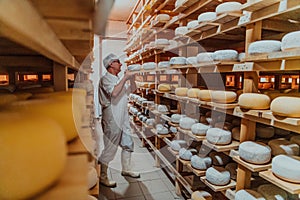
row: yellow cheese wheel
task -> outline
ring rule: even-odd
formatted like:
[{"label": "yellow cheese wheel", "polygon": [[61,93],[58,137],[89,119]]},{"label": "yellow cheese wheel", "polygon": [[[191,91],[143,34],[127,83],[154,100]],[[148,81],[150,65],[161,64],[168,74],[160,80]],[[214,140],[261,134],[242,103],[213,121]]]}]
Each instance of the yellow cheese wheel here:
[{"label": "yellow cheese wheel", "polygon": [[180,96],[187,96],[188,88],[184,87],[179,87],[175,89],[175,95]]},{"label": "yellow cheese wheel", "polygon": [[212,97],[212,101],[220,103],[231,103],[235,101],[237,97],[237,94],[235,92],[229,91],[212,91],[211,95]]},{"label": "yellow cheese wheel", "polygon": [[0,155],[1,160],[0,165],[0,199],[30,199],[35,195],[41,192],[54,184],[56,180],[60,177],[65,165],[67,152],[65,136],[60,126],[52,120],[46,118],[41,115],[35,116],[28,114],[24,115],[9,113],[0,113],[0,144],[1,148]]},{"label": "yellow cheese wheel", "polygon": [[158,86],[158,90],[162,92],[166,92],[171,91],[171,87],[170,84],[159,84]]},{"label": "yellow cheese wheel", "polygon": [[17,100],[17,96],[12,94],[2,94],[1,92],[0,97],[0,106],[3,106],[11,103],[12,102]]},{"label": "yellow cheese wheel", "polygon": [[196,88],[190,88],[189,90],[188,88],[187,95],[188,97],[193,98],[199,98],[199,95],[200,89]]},{"label": "yellow cheese wheel", "polygon": [[270,101],[271,103],[270,97],[264,94],[250,93],[244,93],[239,96],[238,103],[241,108],[248,109],[268,109],[270,106]]},{"label": "yellow cheese wheel", "polygon": [[199,95],[199,99],[203,101],[211,101],[211,92],[213,91],[209,90],[200,90]]},{"label": "yellow cheese wheel", "polygon": [[286,117],[296,117],[294,118],[300,117],[300,98],[296,97],[276,97],[271,103],[271,107],[270,105],[271,110],[273,113],[273,115],[276,115]]}]

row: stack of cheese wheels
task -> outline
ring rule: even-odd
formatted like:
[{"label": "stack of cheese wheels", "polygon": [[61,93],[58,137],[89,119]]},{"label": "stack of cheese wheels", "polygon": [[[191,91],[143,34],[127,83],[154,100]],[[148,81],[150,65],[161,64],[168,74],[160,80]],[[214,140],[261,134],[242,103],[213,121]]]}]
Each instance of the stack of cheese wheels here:
[{"label": "stack of cheese wheels", "polygon": [[170,16],[167,14],[158,14],[155,19],[156,20],[161,22],[165,22],[170,20]]},{"label": "stack of cheese wheels", "polygon": [[281,50],[281,43],[280,41],[272,40],[260,40],[262,41],[257,41],[250,44],[248,48],[248,53],[251,54],[265,53],[276,52]]},{"label": "stack of cheese wheels", "polygon": [[13,94],[0,94],[0,106],[4,106],[14,101],[17,101],[17,96]]},{"label": "stack of cheese wheels", "polygon": [[264,198],[268,200],[270,199],[279,200],[288,200],[288,196],[286,192],[280,188],[272,184],[263,184],[265,185],[260,185],[257,189],[258,192],[263,195]]},{"label": "stack of cheese wheels", "polygon": [[213,158],[212,159],[213,165],[222,166],[224,166],[229,163],[230,159],[230,157],[221,152],[216,152],[212,151],[214,152],[209,153],[209,157]]},{"label": "stack of cheese wheels", "polygon": [[174,123],[179,124],[180,120],[182,117],[182,115],[180,114],[172,114],[171,117],[171,122]]},{"label": "stack of cheese wheels", "polygon": [[271,159],[271,148],[265,144],[251,141],[248,141],[241,143],[239,147],[239,157],[247,162],[255,164],[263,164],[268,163]]},{"label": "stack of cheese wheels", "polygon": [[175,36],[181,36],[186,34],[187,32],[188,34],[188,27],[186,26],[180,26],[182,27],[177,27],[175,30]]},{"label": "stack of cheese wheels", "polygon": [[194,119],[189,117],[184,116],[182,117],[181,118],[179,122],[179,126],[184,129],[189,130],[190,130],[193,124],[197,123],[198,122]]},{"label": "stack of cheese wheels", "polygon": [[62,129],[56,122],[43,115],[34,115],[30,112],[25,115],[16,113],[8,113],[2,112],[0,115],[0,135],[1,147],[0,156],[3,160],[0,164],[0,199],[30,199],[37,194],[40,193],[55,183],[62,173],[65,166],[67,155],[66,140]]},{"label": "stack of cheese wheels", "polygon": [[231,133],[232,132],[217,128],[211,128],[207,130],[207,132],[206,137],[207,141],[213,144],[220,145],[226,145],[231,143]]},{"label": "stack of cheese wheels", "polygon": [[241,13],[242,4],[238,2],[226,2],[224,3],[223,3],[217,6],[215,12],[219,15],[225,13]]},{"label": "stack of cheese wheels", "polygon": [[291,49],[300,48],[300,31],[294,31],[296,32],[291,32],[285,35],[282,39],[281,50],[283,51]]},{"label": "stack of cheese wheels", "polygon": [[236,93],[231,91],[212,91],[211,95],[212,99],[212,101],[219,103],[231,103],[235,101],[237,97]]},{"label": "stack of cheese wheels", "polygon": [[188,57],[186,60],[186,64],[190,64],[194,65],[198,63],[197,61],[197,57]]},{"label": "stack of cheese wheels", "polygon": [[259,139],[260,138],[268,139],[273,137],[275,133],[274,127],[268,126],[264,126],[258,125],[256,128],[256,135]]},{"label": "stack of cheese wheels", "polygon": [[292,136],[290,139],[290,141],[294,143],[299,145],[300,147],[300,135],[296,135],[298,136]]},{"label": "stack of cheese wheels", "polygon": [[170,64],[173,65],[185,65],[186,63],[186,58],[184,57],[172,57],[170,60]]},{"label": "stack of cheese wheels", "polygon": [[197,55],[197,61],[198,63],[205,62],[213,62],[213,52],[203,52],[198,54]]},{"label": "stack of cheese wheels", "polygon": [[212,94],[212,90],[200,90],[199,95],[199,99],[203,101],[211,101],[212,97],[211,96]]},{"label": "stack of cheese wheels", "polygon": [[190,88],[189,90],[188,88],[187,95],[189,98],[199,98],[199,95],[200,89],[196,88]]},{"label": "stack of cheese wheels", "polygon": [[215,166],[207,169],[206,174],[206,180],[210,183],[214,185],[222,186],[226,185],[230,183],[230,173],[222,167]]},{"label": "stack of cheese wheels", "polygon": [[187,27],[188,29],[192,29],[196,27],[197,27],[198,23],[199,24],[198,20],[193,20],[189,22],[188,21]]},{"label": "stack of cheese wheels", "polygon": [[162,61],[158,63],[158,68],[169,68],[170,66],[170,65],[169,61]]},{"label": "stack of cheese wheels", "polygon": [[276,155],[272,160],[272,172],[278,177],[283,180],[292,182],[296,183],[300,183],[300,157],[296,156],[290,157],[292,156],[280,155]]},{"label": "stack of cheese wheels", "polygon": [[270,140],[268,143],[272,150],[272,155],[274,156],[282,154],[289,155],[299,155],[299,145],[289,141],[283,138],[279,138],[279,139]]},{"label": "stack of cheese wheels", "polygon": [[156,63],[154,62],[146,62],[148,63],[144,63],[142,66],[143,69],[148,70],[155,69],[156,67]]},{"label": "stack of cheese wheels", "polygon": [[171,88],[170,84],[167,84],[163,83],[158,85],[158,90],[161,92],[167,92],[171,91]]},{"label": "stack of cheese wheels", "polygon": [[200,157],[197,155],[193,155],[191,158],[191,166],[196,169],[201,170],[205,170],[211,166],[212,164],[212,159],[209,157]]},{"label": "stack of cheese wheels", "polygon": [[230,176],[232,180],[233,179],[236,180],[237,176],[237,163],[233,162],[232,163],[228,163],[225,167],[226,170],[230,172]]},{"label": "stack of cheese wheels", "polygon": [[213,59],[219,61],[234,61],[238,60],[238,52],[234,50],[218,50],[213,53]]},{"label": "stack of cheese wheels", "polygon": [[239,96],[238,101],[239,106],[244,109],[269,109],[271,100],[270,100],[269,96],[265,95],[266,94],[248,93],[244,93]]},{"label": "stack of cheese wheels", "polygon": [[232,138],[235,140],[240,141],[240,125],[239,127],[235,127],[231,130],[232,134]]},{"label": "stack of cheese wheels", "polygon": [[193,124],[191,127],[191,130],[194,135],[205,136],[207,132],[207,131],[210,127],[210,126],[200,123],[195,123],[197,124]]},{"label": "stack of cheese wheels", "polygon": [[127,69],[130,71],[139,71],[141,69],[141,65],[139,64],[135,64],[133,65],[129,65]]},{"label": "stack of cheese wheels", "polygon": [[286,117],[292,117],[299,118],[300,116],[300,98],[296,97],[276,97],[271,103],[271,104],[270,108],[274,116],[275,115]]},{"label": "stack of cheese wheels", "polygon": [[184,87],[179,87],[175,89],[175,95],[180,96],[187,96],[188,88]]},{"label": "stack of cheese wheels", "polygon": [[181,148],[179,151],[179,157],[184,160],[191,160],[191,158],[192,156],[197,154],[197,150],[195,149],[191,149]]},{"label": "stack of cheese wheels", "polygon": [[204,22],[208,22],[213,20],[216,19],[217,15],[215,12],[203,12],[205,13],[201,13],[198,17],[198,21],[199,23]]},{"label": "stack of cheese wheels", "polygon": [[208,200],[212,200],[212,195],[209,193],[205,191],[196,191],[192,193],[191,198],[193,200],[204,200],[202,199]]},{"label": "stack of cheese wheels", "polygon": [[235,200],[266,200],[261,194],[253,190],[247,189],[243,189],[238,191],[235,193]]},{"label": "stack of cheese wheels", "polygon": [[91,189],[92,188],[97,184],[98,180],[98,175],[96,169],[93,167],[89,167],[88,174],[88,189]]},{"label": "stack of cheese wheels", "polygon": [[170,146],[172,150],[177,151],[178,151],[182,148],[187,148],[188,146],[186,141],[184,140],[174,140],[170,142],[172,143],[171,144]]}]

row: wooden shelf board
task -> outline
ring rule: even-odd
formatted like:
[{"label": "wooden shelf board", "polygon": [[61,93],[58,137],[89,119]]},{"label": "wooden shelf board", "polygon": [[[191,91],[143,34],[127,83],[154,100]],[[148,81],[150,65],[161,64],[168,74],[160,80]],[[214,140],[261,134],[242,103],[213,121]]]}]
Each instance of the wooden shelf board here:
[{"label": "wooden shelf board", "polygon": [[242,10],[250,11],[251,12],[256,11],[269,6],[276,3],[280,2],[280,0],[253,0],[249,1],[249,2],[242,5]]},{"label": "wooden shelf board", "polygon": [[86,199],[88,194],[87,182],[87,178],[86,176],[88,172],[87,158],[86,155],[78,155],[74,156],[68,156],[66,165],[64,171],[62,175],[58,181],[54,186],[37,197],[36,199],[41,200],[65,199],[79,200]]},{"label": "wooden shelf board", "polygon": [[187,165],[187,168],[193,172],[196,176],[203,176],[207,173],[206,172],[205,170],[199,170],[192,167],[191,163],[190,161]]},{"label": "wooden shelf board", "polygon": [[177,123],[173,123],[170,121],[168,121],[168,123],[170,126],[179,127],[179,124]]},{"label": "wooden shelf board", "polygon": [[151,128],[151,132],[156,136],[159,138],[172,137],[172,134],[159,134],[155,131],[157,130],[153,128],[152,130]]},{"label": "wooden shelf board", "polygon": [[151,27],[154,28],[160,28],[164,27],[164,26],[167,22],[168,21],[163,22],[156,20],[155,19],[152,23]]},{"label": "wooden shelf board", "polygon": [[232,144],[226,145],[215,145],[210,143],[206,140],[204,140],[203,143],[203,145],[205,145],[210,148],[218,152],[230,151],[230,150],[234,149],[238,149],[240,143],[236,141],[233,140],[231,143]]},{"label": "wooden shelf board", "polygon": [[273,174],[271,169],[269,169],[269,170],[261,172],[259,172],[259,176],[270,182],[275,185],[287,191],[292,194],[300,194],[300,184],[291,183],[291,182],[284,181],[278,178]]},{"label": "wooden shelf board", "polygon": [[177,158],[179,162],[180,161],[184,166],[187,166],[190,162],[191,161],[181,159],[178,154]]},{"label": "wooden shelf board", "polygon": [[206,136],[198,136],[194,134],[189,130],[185,130],[179,127],[177,127],[178,131],[184,134],[189,136],[195,140],[198,141],[202,141],[206,139]]},{"label": "wooden shelf board", "polygon": [[240,13],[225,13],[220,15],[214,20],[213,21],[214,23],[223,24],[233,20],[240,17],[241,16],[243,15]]},{"label": "wooden shelf board", "polygon": [[230,183],[224,186],[217,186],[212,184],[207,181],[205,176],[201,177],[200,178],[202,182],[203,182],[215,192],[219,192],[224,191],[228,189],[232,188],[236,186],[236,182],[232,180],[231,179]]},{"label": "wooden shelf board", "polygon": [[256,164],[252,164],[247,162],[243,160],[238,156],[233,156],[233,160],[250,170],[252,172],[258,172],[267,170],[271,168],[271,163],[260,165]]}]

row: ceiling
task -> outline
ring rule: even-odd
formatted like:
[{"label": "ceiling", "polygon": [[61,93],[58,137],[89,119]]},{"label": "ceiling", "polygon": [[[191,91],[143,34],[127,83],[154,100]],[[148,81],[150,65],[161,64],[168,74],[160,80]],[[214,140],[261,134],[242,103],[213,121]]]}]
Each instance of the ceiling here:
[{"label": "ceiling", "polygon": [[110,14],[109,19],[109,20],[120,21],[126,21],[135,5],[138,0],[115,0],[115,2]]}]

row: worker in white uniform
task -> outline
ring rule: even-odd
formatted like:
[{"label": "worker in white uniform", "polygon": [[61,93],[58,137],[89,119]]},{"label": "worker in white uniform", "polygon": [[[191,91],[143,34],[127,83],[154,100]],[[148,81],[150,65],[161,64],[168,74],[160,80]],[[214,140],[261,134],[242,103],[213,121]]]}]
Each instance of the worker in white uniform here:
[{"label": "worker in white uniform", "polygon": [[[119,144],[122,148],[121,158],[122,168],[122,176],[129,176],[135,178],[139,178],[141,174],[131,171],[131,154],[133,151],[133,141],[131,135],[131,130],[129,122],[129,117],[127,107],[129,93],[137,89],[133,76],[129,71],[125,71],[123,78],[119,80],[118,74],[120,73],[122,65],[116,55],[110,54],[104,58],[103,63],[107,71],[105,75],[100,79],[99,86],[99,99],[102,109],[102,119],[101,123],[103,131],[104,148],[99,158],[99,160],[101,167],[100,183],[108,187],[116,187],[116,182],[109,180],[107,176],[108,163],[113,160],[116,154]],[[130,79],[130,85],[126,82]]]}]

